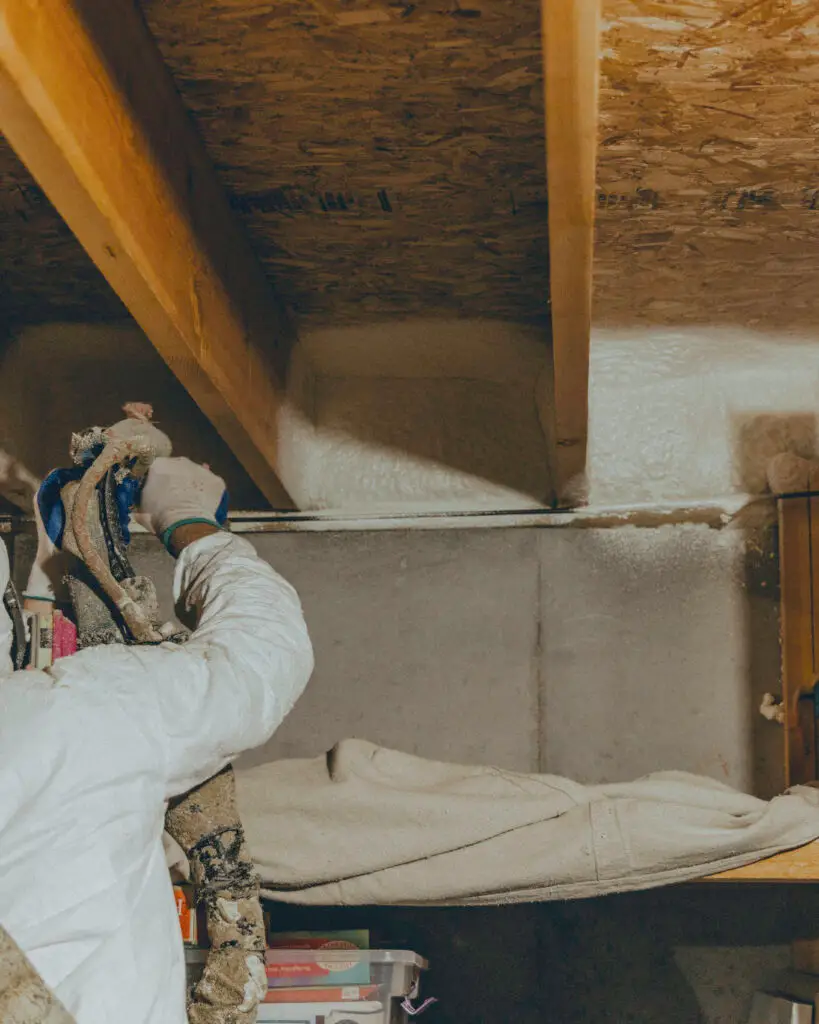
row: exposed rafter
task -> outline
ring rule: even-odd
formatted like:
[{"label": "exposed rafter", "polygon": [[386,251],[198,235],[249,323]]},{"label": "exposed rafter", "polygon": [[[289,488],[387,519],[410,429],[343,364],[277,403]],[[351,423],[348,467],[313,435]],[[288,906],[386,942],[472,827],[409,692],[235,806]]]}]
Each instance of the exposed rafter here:
[{"label": "exposed rafter", "polygon": [[597,122],[599,0],[542,0],[550,261],[550,279],[554,376],[554,474],[558,503],[571,503],[575,483],[585,470],[588,426],[588,393]]},{"label": "exposed rafter", "polygon": [[130,0],[0,0],[0,128],[154,345],[228,443],[266,496],[278,504],[283,492],[277,477],[277,416],[282,396],[281,383],[291,337],[287,321],[231,212],[200,141],[139,11]]}]

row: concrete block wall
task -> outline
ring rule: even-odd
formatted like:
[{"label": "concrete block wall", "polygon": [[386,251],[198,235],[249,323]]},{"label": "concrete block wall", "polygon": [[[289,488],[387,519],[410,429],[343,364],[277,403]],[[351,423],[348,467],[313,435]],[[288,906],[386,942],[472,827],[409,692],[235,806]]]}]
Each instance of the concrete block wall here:
[{"label": "concrete block wall", "polygon": [[[766,796],[782,787],[777,734],[755,712],[764,690],[776,689],[778,674],[776,563],[759,555],[751,566],[741,532],[694,526],[657,528],[427,531],[256,535],[259,552],[293,581],[302,595],[317,654],[317,670],[306,695],[268,747],[251,755],[251,761],[319,753],[343,736],[359,736],[425,756],[571,775],[584,782],[627,779],[660,768],[690,769]],[[767,671],[752,670],[762,657]]]},{"label": "concrete block wall", "polygon": [[[358,736],[433,758],[563,773],[588,782],[631,778],[659,768],[688,768],[768,796],[782,787],[779,736],[755,711],[764,690],[776,689],[778,668],[776,564],[771,536],[747,546],[742,532],[694,526],[654,529],[548,529],[259,534],[251,538],[259,551],[300,590],[316,650],[317,669],[307,693],[277,735],[247,761],[318,754],[344,736]],[[369,925],[380,942],[417,947],[435,964],[427,991],[443,997],[429,1024],[644,1022],[651,1024],[721,1024],[745,1020],[752,991],[786,965],[790,939],[813,933],[819,899],[812,890],[685,887],[677,890],[569,904],[474,910],[279,909],[282,926]],[[153,540],[137,539],[134,550],[139,566],[157,578],[169,609],[172,563]],[[29,543],[18,544],[18,572],[23,572]]]}]

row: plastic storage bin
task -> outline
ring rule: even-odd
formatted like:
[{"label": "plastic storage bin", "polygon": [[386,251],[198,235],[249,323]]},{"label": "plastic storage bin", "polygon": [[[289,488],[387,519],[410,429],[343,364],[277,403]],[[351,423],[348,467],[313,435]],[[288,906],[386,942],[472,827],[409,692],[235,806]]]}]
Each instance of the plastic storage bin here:
[{"label": "plastic storage bin", "polygon": [[[402,1001],[418,997],[421,973],[428,967],[427,961],[414,952],[401,950],[325,949],[314,950],[268,950],[266,955],[270,983],[267,1001],[259,1007],[258,1021],[279,1024],[404,1024],[408,1015],[401,1007]],[[346,983],[351,976],[359,979],[354,983]]]},{"label": "plastic storage bin", "polygon": [[186,982],[188,993],[196,985],[201,978],[204,970],[208,949],[185,947]]}]

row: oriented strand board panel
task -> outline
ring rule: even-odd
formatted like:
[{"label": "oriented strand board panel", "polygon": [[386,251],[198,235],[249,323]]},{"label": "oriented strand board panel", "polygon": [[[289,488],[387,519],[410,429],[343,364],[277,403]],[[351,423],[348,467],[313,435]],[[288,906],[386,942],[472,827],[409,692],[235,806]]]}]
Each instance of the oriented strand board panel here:
[{"label": "oriented strand board panel", "polygon": [[282,498],[279,415],[284,396],[281,380],[293,331],[219,185],[207,155],[139,9],[128,0],[4,0],[0,36],[0,118],[8,140],[172,370],[231,447],[266,497],[277,504]]},{"label": "oriented strand board panel", "polygon": [[548,260],[540,10],[537,0],[289,0],[274,4],[264,0],[142,0],[146,17],[218,170],[281,297],[313,322],[353,322],[424,312],[541,321],[547,314]]},{"label": "oriented strand board panel", "polygon": [[763,326],[811,325],[819,319],[819,91],[819,2],[815,0],[603,0],[597,239],[595,255],[595,324],[601,326],[694,323]]},{"label": "oriented strand board panel", "polygon": [[128,317],[127,311],[95,265],[3,137],[0,134],[0,322],[45,322],[57,320],[121,320]]},{"label": "oriented strand board panel", "polygon": [[[549,278],[540,10],[538,0],[429,0],[289,0],[276,4],[259,0],[143,0],[142,8],[230,199],[282,300],[311,323],[353,323],[407,315],[485,316],[537,323],[547,322]],[[0,310],[7,318],[22,321],[120,318],[123,308],[4,142],[0,151]]]}]

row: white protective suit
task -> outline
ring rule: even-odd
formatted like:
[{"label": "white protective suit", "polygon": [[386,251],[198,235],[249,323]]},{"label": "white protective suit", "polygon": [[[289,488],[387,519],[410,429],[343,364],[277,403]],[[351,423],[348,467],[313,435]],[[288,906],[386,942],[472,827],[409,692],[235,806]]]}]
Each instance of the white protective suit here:
[{"label": "white protective suit", "polygon": [[[11,672],[8,654],[10,634],[5,614],[0,608],[0,921],[79,1024],[185,1024],[183,948],[162,841],[165,802],[211,776],[241,752],[265,742],[287,714],[309,680],[314,660],[297,593],[241,539],[220,533],[200,540],[183,550],[176,569],[175,596],[199,612],[198,627],[187,644],[152,647],[100,647],[57,662],[49,672]],[[0,591],[8,579],[8,556],[0,541]]]}]

